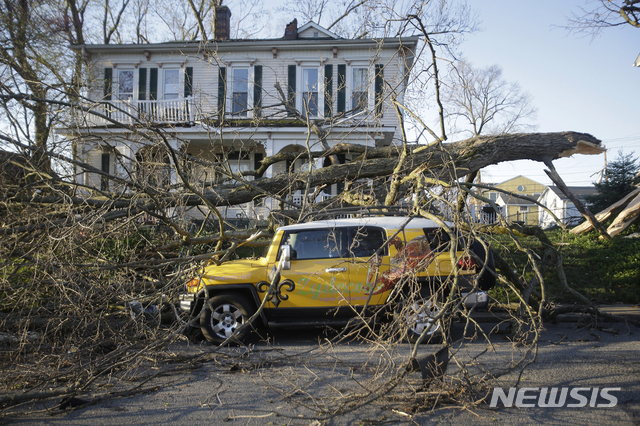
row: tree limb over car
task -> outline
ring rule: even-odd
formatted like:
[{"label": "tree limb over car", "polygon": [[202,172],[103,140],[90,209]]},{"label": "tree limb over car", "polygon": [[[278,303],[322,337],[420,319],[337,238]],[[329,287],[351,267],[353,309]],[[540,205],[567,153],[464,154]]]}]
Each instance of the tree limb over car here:
[{"label": "tree limb over car", "polygon": [[[452,181],[485,167],[507,161],[521,160],[525,159],[543,162],[575,154],[594,155],[604,152],[601,141],[589,134],[569,131],[554,133],[533,133],[475,137],[457,142],[415,147],[408,155],[399,174],[447,172],[447,179]],[[377,158],[368,158],[367,153],[363,153],[363,159],[345,164],[333,165],[309,172],[302,172],[278,175],[274,177],[255,180],[248,184],[244,183],[218,186],[203,191],[204,198],[214,206],[227,206],[245,203],[268,195],[288,191],[304,189],[308,182],[312,186],[388,176],[394,173],[397,163],[397,156],[388,148],[383,151],[387,155]],[[205,204],[199,196],[178,192],[174,196],[161,198],[164,208],[177,205],[192,206]],[[44,203],[72,202],[74,204],[95,204],[104,203],[104,198],[98,199],[78,197],[71,198],[43,197],[29,197],[29,202]],[[159,207],[149,200],[137,197],[127,200],[126,195],[118,199],[117,208],[143,206],[147,209],[152,210]],[[328,155],[335,152],[334,148],[324,153]]]}]

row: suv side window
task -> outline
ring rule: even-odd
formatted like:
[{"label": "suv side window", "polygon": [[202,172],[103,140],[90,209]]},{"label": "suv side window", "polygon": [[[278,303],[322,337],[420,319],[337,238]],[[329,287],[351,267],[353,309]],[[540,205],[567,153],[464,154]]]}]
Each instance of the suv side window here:
[{"label": "suv side window", "polygon": [[445,251],[449,249],[449,244],[451,240],[448,234],[441,228],[424,228],[423,231],[426,237],[432,251],[436,252],[440,252]]},{"label": "suv side window", "polygon": [[282,240],[282,244],[288,244],[292,246],[291,260],[337,258],[341,257],[343,244],[342,239],[342,231],[339,229],[321,229],[317,230],[307,230],[293,231],[285,233]]},{"label": "suv side window", "polygon": [[362,257],[366,258],[370,257],[376,253],[383,256],[388,254],[386,242],[386,234],[384,230],[380,228],[370,227],[361,227],[359,228],[349,228],[348,232],[349,236],[348,255],[352,257]]}]

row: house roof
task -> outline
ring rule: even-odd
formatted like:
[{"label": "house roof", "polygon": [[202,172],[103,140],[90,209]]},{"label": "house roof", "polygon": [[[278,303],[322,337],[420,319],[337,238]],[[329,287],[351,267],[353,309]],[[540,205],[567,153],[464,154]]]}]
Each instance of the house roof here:
[{"label": "house roof", "polygon": [[315,38],[326,37],[336,39],[340,39],[343,38],[325,28],[314,22],[311,21],[299,28],[297,30],[299,37],[304,38],[308,37],[300,35],[309,29],[316,30],[318,33],[318,37],[313,37]]},{"label": "house roof", "polygon": [[375,45],[396,48],[403,46],[411,48],[417,46],[420,36],[412,36],[392,38],[371,38],[345,39],[313,22],[310,22],[298,28],[298,34],[310,30],[318,31],[318,37],[310,37],[306,35],[295,39],[275,38],[253,39],[203,40],[172,41],[159,43],[141,44],[93,44],[71,45],[70,49],[79,51],[83,50],[87,53],[95,52],[104,53],[129,51],[133,52],[184,51],[194,51],[207,50],[212,51],[228,49],[239,51],[260,48],[283,48],[287,46],[303,47],[310,46],[321,48],[332,48],[336,46],[349,47],[363,47],[369,45]]},{"label": "house roof", "polygon": [[498,198],[496,201],[498,205],[534,205],[536,204],[532,201],[502,193],[499,193]]},{"label": "house roof", "polygon": [[[569,191],[579,199],[584,200],[586,196],[594,195],[597,194],[597,189],[592,186],[572,186],[568,187]],[[556,186],[548,186],[547,189],[555,194],[562,200],[566,200],[569,198]]]},{"label": "house roof", "polygon": [[518,175],[518,176],[513,177],[506,180],[502,182],[495,184],[492,185],[495,186],[499,186],[511,181],[515,180],[519,178],[523,178],[528,180],[529,181],[539,185],[543,186],[545,185],[538,183],[540,182],[534,181],[534,180],[522,175]]}]

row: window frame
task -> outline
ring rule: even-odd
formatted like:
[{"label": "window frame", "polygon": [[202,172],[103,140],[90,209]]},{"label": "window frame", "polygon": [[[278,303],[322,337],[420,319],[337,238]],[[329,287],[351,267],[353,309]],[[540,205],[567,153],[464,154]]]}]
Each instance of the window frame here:
[{"label": "window frame", "polygon": [[309,115],[309,118],[324,118],[324,93],[325,89],[324,78],[324,67],[322,62],[318,61],[297,61],[296,72],[296,91],[295,108],[300,112],[303,117],[306,117],[306,112],[304,108],[304,70],[309,69],[313,69],[317,70],[317,94],[317,115]]},{"label": "window frame", "polygon": [[[231,116],[241,118],[247,118],[250,112],[249,109],[250,102],[249,95],[250,95],[251,77],[253,74],[251,67],[242,67],[239,66],[231,68],[231,90],[229,91],[230,95],[230,109],[229,109]],[[244,83],[246,90],[245,92],[236,92],[235,90],[237,83],[242,83],[242,81],[236,79],[236,73],[242,71],[246,71],[246,77]],[[245,95],[243,107],[239,111],[235,111],[236,100],[235,93],[244,93]]]},{"label": "window frame", "polygon": [[[310,117],[320,117],[320,87],[321,83],[320,81],[322,77],[321,71],[321,67],[306,66],[302,66],[301,69],[301,100],[301,106],[300,110],[304,118],[307,116],[306,101],[306,94],[315,94],[315,114],[309,114]],[[311,72],[315,70],[315,91],[308,91],[307,78],[307,72]],[[308,111],[311,112],[311,109]]]},{"label": "window frame", "polygon": [[[347,90],[346,97],[346,103],[345,110],[349,111],[353,114],[364,113],[365,115],[373,111],[375,102],[375,68],[369,61],[353,61],[347,66],[346,85]],[[367,105],[362,109],[357,111],[354,110],[353,106],[355,90],[354,73],[358,69],[366,69],[366,90],[360,90],[356,93],[361,93],[366,92]]]},{"label": "window frame", "polygon": [[[137,88],[138,80],[138,74],[135,67],[122,67],[120,68],[116,68],[117,79],[116,86],[117,88],[116,99],[120,101],[127,102],[133,102],[137,98],[138,92]],[[131,84],[132,85],[131,92],[125,92],[130,97],[123,98],[121,94],[121,74],[125,72],[131,72],[132,75]]]},{"label": "window frame", "polygon": [[[167,67],[162,69],[162,100],[178,100],[182,98],[181,90],[184,86],[184,68]],[[169,92],[166,90],[167,86],[167,73],[171,71],[177,71],[176,92]],[[175,97],[167,98],[167,94],[175,95]]]},{"label": "window frame", "polygon": [[[255,72],[254,65],[248,62],[228,63],[226,69],[226,84],[225,115],[227,118],[242,119],[249,119],[253,118],[254,112],[253,103],[254,105],[254,86]],[[246,114],[242,115],[233,112],[234,100],[233,101],[234,93],[235,71],[239,69],[247,69],[247,83]]]}]

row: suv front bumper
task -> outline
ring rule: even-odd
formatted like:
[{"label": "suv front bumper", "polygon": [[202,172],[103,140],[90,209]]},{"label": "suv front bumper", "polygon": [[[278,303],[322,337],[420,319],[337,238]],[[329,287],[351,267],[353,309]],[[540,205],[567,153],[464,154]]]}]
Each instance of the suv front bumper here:
[{"label": "suv front bumper", "polygon": [[193,306],[195,302],[195,294],[189,293],[182,293],[178,295],[179,304],[181,311],[188,313],[192,311]]}]

